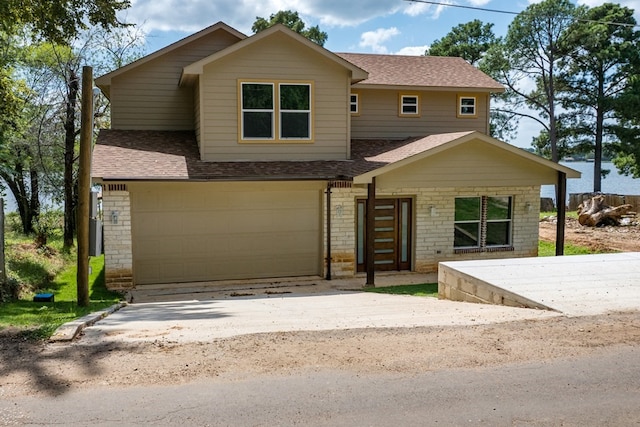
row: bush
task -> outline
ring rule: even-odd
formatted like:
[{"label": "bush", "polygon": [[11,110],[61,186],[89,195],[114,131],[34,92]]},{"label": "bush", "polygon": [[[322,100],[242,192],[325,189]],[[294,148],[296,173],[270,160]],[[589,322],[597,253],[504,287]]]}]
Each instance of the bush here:
[{"label": "bush", "polygon": [[5,230],[17,233],[19,233],[23,231],[21,219],[17,212],[10,212],[5,215]]},{"label": "bush", "polygon": [[35,234],[35,238],[34,242],[37,248],[44,248],[47,244],[50,238],[55,234],[56,230],[61,230],[63,223],[63,216],[61,212],[56,210],[47,210],[40,213],[39,217],[34,222],[33,226]]}]

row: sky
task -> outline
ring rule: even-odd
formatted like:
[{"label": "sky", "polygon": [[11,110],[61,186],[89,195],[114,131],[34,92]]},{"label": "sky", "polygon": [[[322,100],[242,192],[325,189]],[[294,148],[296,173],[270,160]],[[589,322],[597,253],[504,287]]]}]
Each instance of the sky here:
[{"label": "sky", "polygon": [[[293,10],[299,13],[307,27],[317,25],[329,35],[325,47],[334,52],[345,52],[422,55],[430,44],[446,35],[453,27],[475,19],[494,24],[493,30],[496,35],[503,36],[515,15],[398,0],[213,0],[131,0],[132,6],[120,17],[125,21],[140,26],[146,34],[147,53],[151,53],[202,29],[221,21],[247,35],[252,35],[251,27],[257,16],[266,18],[280,10]],[[537,0],[441,0],[445,3],[513,12],[518,13]],[[531,121],[522,120],[518,138],[510,143],[525,148],[530,147],[532,137],[538,134],[540,126]],[[618,3],[636,10],[635,18],[640,23],[640,0],[622,0]],[[603,4],[606,0],[571,0],[577,4],[583,4],[591,7]]]}]

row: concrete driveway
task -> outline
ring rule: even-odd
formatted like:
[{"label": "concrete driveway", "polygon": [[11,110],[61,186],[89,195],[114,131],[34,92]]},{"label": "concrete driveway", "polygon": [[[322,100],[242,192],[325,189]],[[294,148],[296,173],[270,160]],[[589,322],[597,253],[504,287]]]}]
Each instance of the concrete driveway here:
[{"label": "concrete driveway", "polygon": [[311,331],[344,329],[434,326],[470,325],[531,319],[541,319],[562,315],[548,311],[448,301],[432,298],[344,291],[333,291],[324,293],[251,296],[200,301],[186,301],[130,304],[85,329],[81,341],[86,343],[111,341],[128,342],[150,341],[181,342],[204,342],[238,335],[290,331]]}]

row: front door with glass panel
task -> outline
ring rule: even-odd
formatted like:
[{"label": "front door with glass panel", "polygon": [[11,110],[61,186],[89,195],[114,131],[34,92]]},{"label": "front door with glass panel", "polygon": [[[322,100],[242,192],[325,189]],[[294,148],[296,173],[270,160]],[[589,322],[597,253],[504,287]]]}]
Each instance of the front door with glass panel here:
[{"label": "front door with glass panel", "polygon": [[[375,255],[374,263],[376,271],[390,271],[411,270],[411,239],[412,205],[411,199],[404,198],[400,199],[375,199],[375,233],[373,240]],[[367,242],[366,227],[366,200],[357,200],[357,247],[356,251],[357,271],[361,272],[366,270],[366,246]]]}]

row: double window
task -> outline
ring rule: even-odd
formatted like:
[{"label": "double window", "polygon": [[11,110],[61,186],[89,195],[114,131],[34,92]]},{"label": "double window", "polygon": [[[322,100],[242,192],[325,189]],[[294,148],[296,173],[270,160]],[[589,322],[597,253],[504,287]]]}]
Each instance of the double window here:
[{"label": "double window", "polygon": [[312,137],[312,85],[309,83],[241,82],[240,86],[241,104],[241,139],[259,141],[310,141]]},{"label": "double window", "polygon": [[508,247],[512,244],[512,196],[482,196],[480,197],[460,197],[455,199],[454,249],[476,249]]}]

